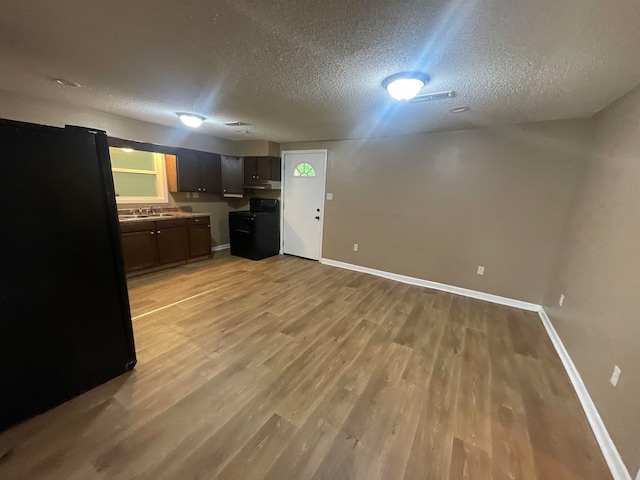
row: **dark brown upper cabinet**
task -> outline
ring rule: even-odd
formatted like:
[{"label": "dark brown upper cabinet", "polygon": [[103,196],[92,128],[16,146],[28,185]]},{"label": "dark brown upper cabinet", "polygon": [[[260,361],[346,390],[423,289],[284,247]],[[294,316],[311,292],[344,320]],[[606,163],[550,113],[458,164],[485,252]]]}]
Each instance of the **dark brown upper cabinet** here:
[{"label": "dark brown upper cabinet", "polygon": [[222,195],[226,197],[233,197],[240,198],[244,196],[243,179],[244,181],[243,166],[243,157],[227,156],[221,156],[221,171]]},{"label": "dark brown upper cabinet", "polygon": [[201,180],[201,184],[204,192],[220,195],[221,191],[221,155],[217,154],[198,152],[200,162]]},{"label": "dark brown upper cabinet", "polygon": [[187,150],[180,150],[177,155],[166,155],[165,158],[167,169],[167,183],[170,192],[197,192],[210,193],[218,195],[221,193],[221,156],[217,154]]},{"label": "dark brown upper cabinet", "polygon": [[263,183],[267,181],[280,181],[281,177],[281,160],[279,157],[261,156],[252,156],[250,157],[244,157],[244,183],[248,185]]}]

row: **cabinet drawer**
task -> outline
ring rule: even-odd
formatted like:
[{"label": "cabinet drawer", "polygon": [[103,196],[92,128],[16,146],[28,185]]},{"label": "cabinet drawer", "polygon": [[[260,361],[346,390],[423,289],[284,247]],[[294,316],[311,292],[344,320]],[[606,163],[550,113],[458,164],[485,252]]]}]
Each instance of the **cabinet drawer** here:
[{"label": "cabinet drawer", "polygon": [[186,219],[169,219],[165,220],[161,220],[156,222],[156,227],[158,230],[162,230],[168,228],[182,227],[187,225]]},{"label": "cabinet drawer", "polygon": [[120,223],[120,229],[122,233],[137,232],[147,231],[151,231],[155,230],[155,221],[134,221],[132,222],[126,222]]},{"label": "cabinet drawer", "polygon": [[210,224],[210,217],[196,217],[192,218],[188,218],[187,220],[187,224],[190,225],[199,225],[203,224],[207,225]]}]

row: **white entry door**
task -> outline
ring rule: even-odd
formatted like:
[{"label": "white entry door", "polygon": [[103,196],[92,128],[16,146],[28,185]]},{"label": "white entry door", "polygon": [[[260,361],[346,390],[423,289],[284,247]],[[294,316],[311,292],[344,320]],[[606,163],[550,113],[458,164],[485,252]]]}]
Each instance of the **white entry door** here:
[{"label": "white entry door", "polygon": [[305,151],[283,151],[283,253],[317,260],[321,258],[324,212],[324,202],[327,154],[327,150],[309,150]]}]

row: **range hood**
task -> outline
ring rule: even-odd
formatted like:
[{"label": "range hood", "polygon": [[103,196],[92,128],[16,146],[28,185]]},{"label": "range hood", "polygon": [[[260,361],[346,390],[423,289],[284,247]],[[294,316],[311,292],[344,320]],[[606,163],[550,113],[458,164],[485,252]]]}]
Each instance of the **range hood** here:
[{"label": "range hood", "polygon": [[281,190],[281,181],[265,181],[260,183],[244,184],[243,187],[244,189],[263,190]]}]

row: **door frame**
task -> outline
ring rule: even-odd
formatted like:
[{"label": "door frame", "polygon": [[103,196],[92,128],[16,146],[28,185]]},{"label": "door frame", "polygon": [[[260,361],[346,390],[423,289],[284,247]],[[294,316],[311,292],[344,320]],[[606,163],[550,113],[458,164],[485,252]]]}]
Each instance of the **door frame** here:
[{"label": "door frame", "polygon": [[328,166],[328,149],[299,149],[295,150],[281,150],[281,159],[281,186],[280,219],[280,255],[284,254],[284,217],[285,199],[286,181],[287,179],[285,173],[285,155],[288,154],[311,153],[322,153],[324,156],[324,175],[322,179],[322,209],[320,221],[320,246],[319,259],[322,258],[323,245],[324,223],[326,211],[326,182]]}]

